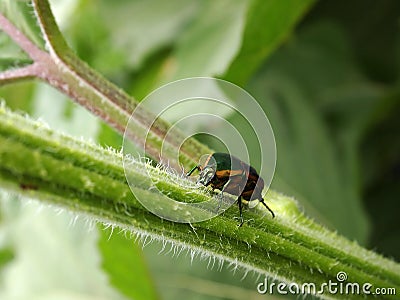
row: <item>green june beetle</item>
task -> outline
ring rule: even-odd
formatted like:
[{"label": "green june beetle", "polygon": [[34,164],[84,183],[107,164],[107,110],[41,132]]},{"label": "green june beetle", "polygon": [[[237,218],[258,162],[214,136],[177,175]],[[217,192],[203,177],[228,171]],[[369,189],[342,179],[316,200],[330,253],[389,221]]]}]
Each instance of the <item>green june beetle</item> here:
[{"label": "green june beetle", "polygon": [[186,175],[189,176],[197,169],[200,173],[197,183],[207,186],[211,186],[211,188],[221,190],[221,195],[225,192],[238,197],[237,201],[240,215],[240,222],[239,227],[243,226],[242,199],[249,201],[258,200],[268,209],[274,219],[275,216],[274,212],[267,206],[261,194],[264,187],[264,181],[253,167],[240,160],[232,155],[225,153],[214,153],[208,155],[203,163],[192,168]]}]

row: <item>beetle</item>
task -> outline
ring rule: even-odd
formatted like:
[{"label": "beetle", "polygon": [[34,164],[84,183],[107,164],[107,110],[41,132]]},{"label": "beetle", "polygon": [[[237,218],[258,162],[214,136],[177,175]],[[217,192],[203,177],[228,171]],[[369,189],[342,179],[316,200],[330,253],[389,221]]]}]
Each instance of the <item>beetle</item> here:
[{"label": "beetle", "polygon": [[227,153],[219,153],[217,152],[206,156],[204,163],[194,166],[185,176],[190,176],[197,169],[200,173],[197,182],[206,186],[211,186],[213,190],[217,189],[221,190],[221,195],[225,192],[233,195],[238,196],[237,200],[240,216],[240,222],[239,227],[243,226],[242,199],[249,201],[254,200],[258,200],[268,209],[274,219],[275,215],[274,212],[267,206],[261,194],[264,187],[264,181],[253,167],[247,164],[236,157]]}]

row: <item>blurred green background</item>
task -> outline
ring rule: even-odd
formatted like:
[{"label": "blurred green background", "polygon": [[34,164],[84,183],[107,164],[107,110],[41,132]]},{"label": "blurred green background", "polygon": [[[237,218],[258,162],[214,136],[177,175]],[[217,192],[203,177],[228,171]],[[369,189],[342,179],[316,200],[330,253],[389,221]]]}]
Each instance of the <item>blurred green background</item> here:
[{"label": "blurred green background", "polygon": [[[400,117],[400,2],[395,0],[311,1],[193,1],[173,0],[127,1],[64,0],[51,2],[57,21],[70,45],[83,60],[139,100],[164,83],[190,76],[213,76],[229,80],[244,88],[257,99],[269,118],[276,136],[278,159],[272,188],[298,199],[305,212],[318,221],[365,246],[400,261]],[[263,299],[276,297],[256,294],[257,275],[232,268],[183,249],[178,256],[179,249],[159,241],[127,239],[115,229],[113,234],[82,216],[77,217],[67,212],[0,191],[0,299]],[[44,120],[52,128],[120,149],[121,137],[100,121],[53,89],[34,81],[0,87],[0,97],[13,109]],[[38,43],[42,43],[29,5],[24,1],[2,1],[0,7]],[[29,62],[28,58],[0,31],[0,66],[2,70]],[[227,116],[228,121],[241,123],[234,116]]]}]

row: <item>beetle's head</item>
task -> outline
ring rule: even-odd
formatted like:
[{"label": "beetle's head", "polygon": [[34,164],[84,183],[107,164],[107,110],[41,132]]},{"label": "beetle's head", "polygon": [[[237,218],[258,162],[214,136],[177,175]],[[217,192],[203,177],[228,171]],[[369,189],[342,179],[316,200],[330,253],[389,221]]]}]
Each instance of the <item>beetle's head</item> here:
[{"label": "beetle's head", "polygon": [[207,186],[211,181],[215,174],[217,169],[217,163],[214,157],[210,154],[205,154],[207,155],[202,155],[199,162],[198,168],[200,172],[199,177],[197,181],[197,183]]},{"label": "beetle's head", "polygon": [[201,170],[197,183],[199,183],[206,186],[208,185],[214,176],[215,174],[215,167],[211,166],[207,166]]}]

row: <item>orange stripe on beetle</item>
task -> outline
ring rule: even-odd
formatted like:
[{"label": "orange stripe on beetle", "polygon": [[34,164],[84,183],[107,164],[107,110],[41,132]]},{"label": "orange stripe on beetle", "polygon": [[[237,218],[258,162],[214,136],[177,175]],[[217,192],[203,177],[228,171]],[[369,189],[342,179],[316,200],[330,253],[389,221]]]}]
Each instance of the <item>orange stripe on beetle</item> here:
[{"label": "orange stripe on beetle", "polygon": [[227,153],[214,153],[209,155],[203,165],[199,165],[192,168],[187,174],[189,177],[196,169],[200,171],[198,182],[206,186],[210,186],[214,189],[220,189],[222,193],[226,192],[233,195],[238,196],[237,202],[238,204],[240,215],[240,222],[239,226],[243,226],[242,203],[242,199],[249,201],[254,200],[259,200],[270,212],[273,218],[275,216],[273,211],[269,208],[262,197],[261,193],[264,187],[264,182],[255,169],[239,159]]},{"label": "orange stripe on beetle", "polygon": [[245,172],[241,170],[217,170],[215,173],[216,176],[219,177],[226,177],[242,175]]}]

